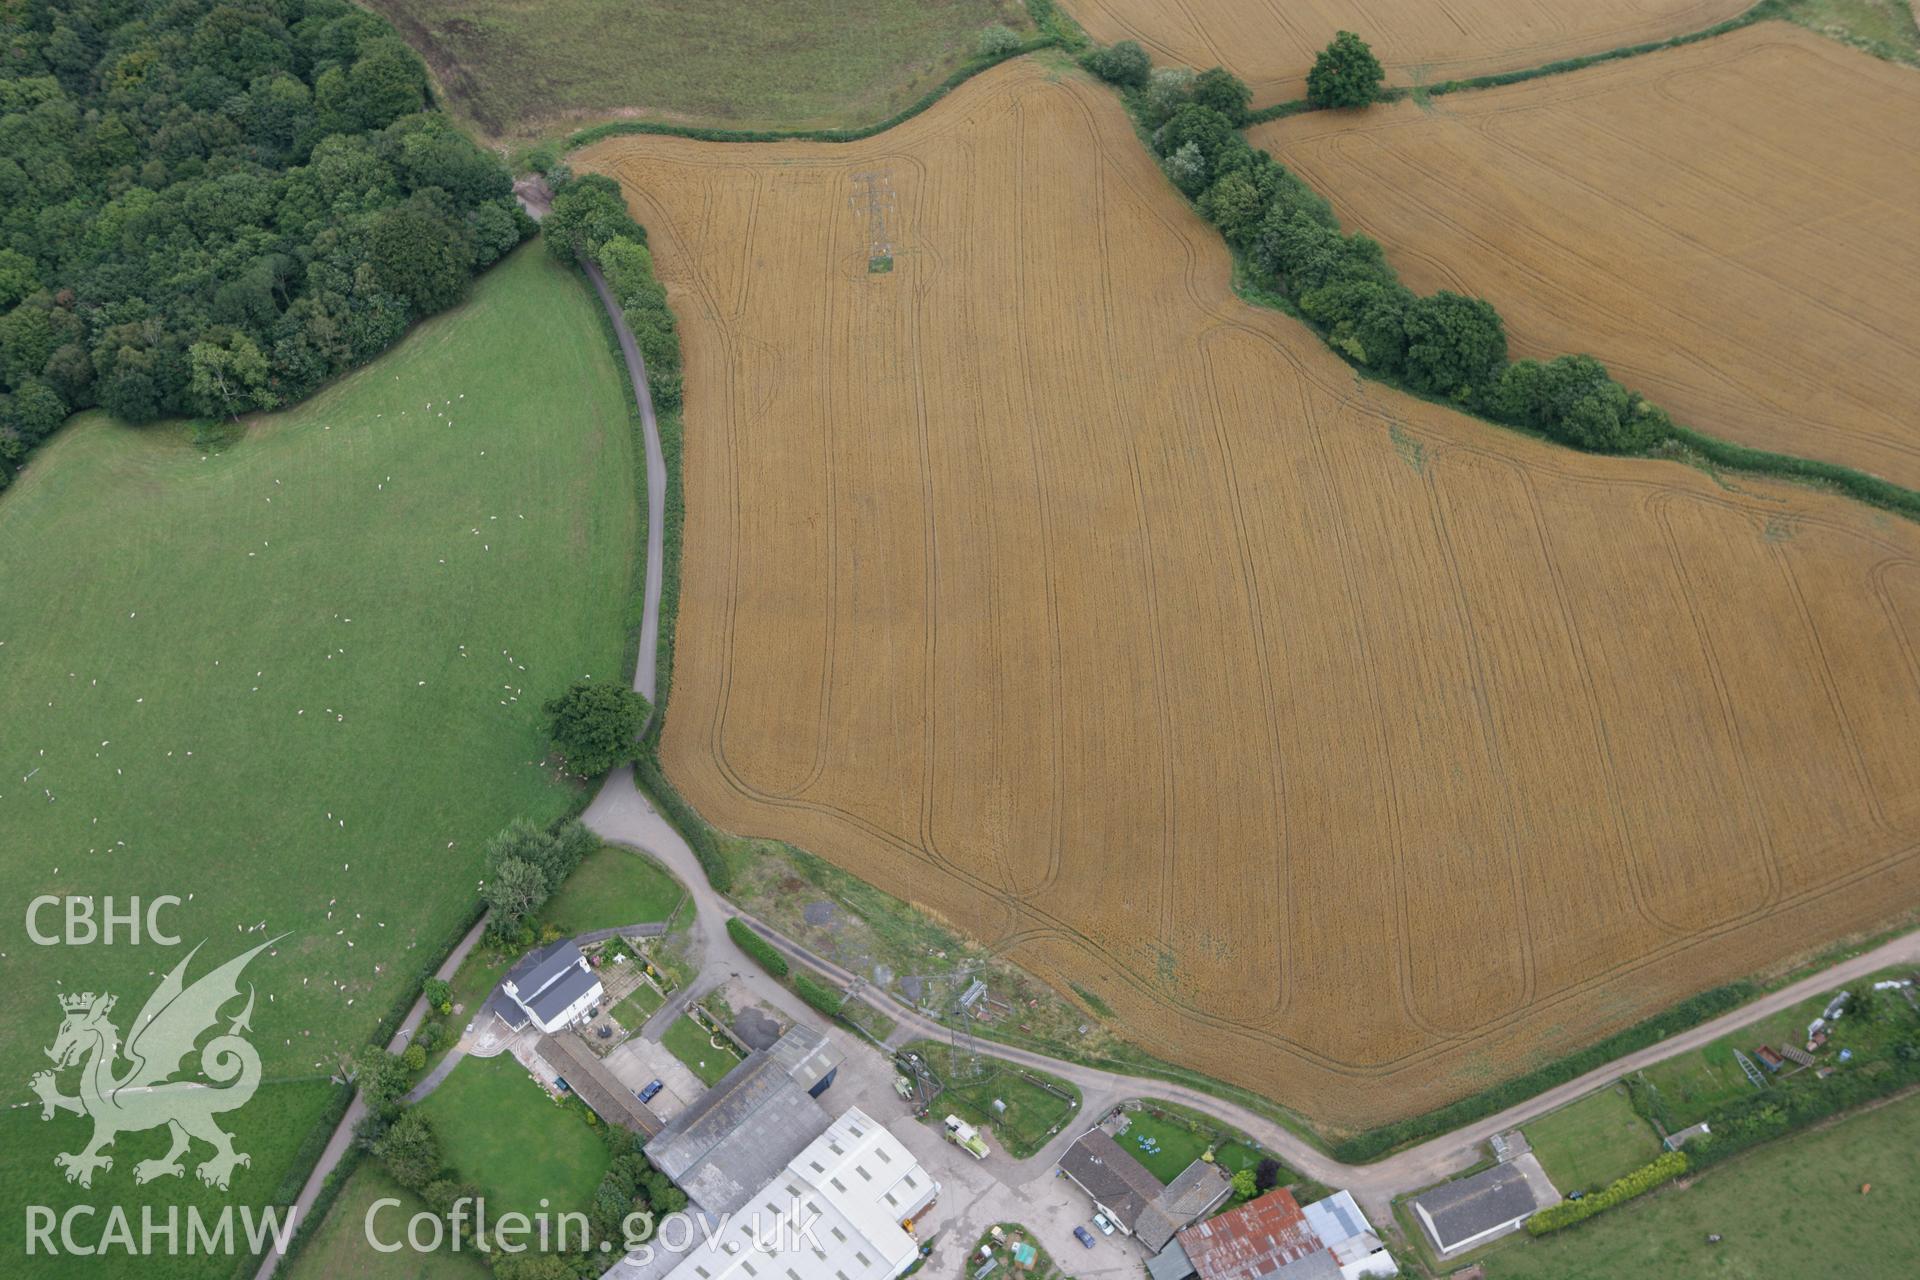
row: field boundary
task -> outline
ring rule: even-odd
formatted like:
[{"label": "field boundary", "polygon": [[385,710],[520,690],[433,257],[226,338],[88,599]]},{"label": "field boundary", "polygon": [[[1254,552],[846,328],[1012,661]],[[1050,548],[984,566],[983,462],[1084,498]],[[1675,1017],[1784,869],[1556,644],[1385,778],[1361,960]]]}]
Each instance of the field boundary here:
[{"label": "field boundary", "polygon": [[743,142],[810,141],[832,143],[856,142],[878,135],[921,114],[965,82],[1006,61],[1054,47],[1076,52],[1088,45],[1087,37],[1052,0],[1025,0],[1029,15],[1042,34],[996,54],[976,55],[916,101],[873,125],[843,128],[741,130],[640,120],[608,122],[575,131],[560,146],[569,152],[611,137],[633,135],[673,136],[712,142]]},{"label": "field boundary", "polygon": [[[1163,176],[1182,201],[1220,234],[1232,261],[1232,290],[1248,304],[1282,312],[1303,323],[1357,375],[1486,423],[1580,452],[1598,455],[1672,460],[1823,487],[1866,504],[1920,522],[1920,492],[1842,464],[1745,446],[1678,423],[1661,411],[1657,431],[1638,447],[1590,448],[1544,427],[1495,416],[1487,387],[1449,397],[1420,390],[1404,375],[1372,365],[1335,340],[1335,326],[1305,314],[1295,299],[1268,286],[1285,275],[1285,264],[1275,264],[1270,283],[1255,270],[1243,243],[1235,243],[1221,223],[1208,216],[1207,190],[1191,196],[1169,177],[1139,92],[1092,77],[1119,95],[1140,139],[1154,156]],[[1416,300],[1420,297],[1402,285],[1383,248],[1364,236],[1341,232],[1324,197],[1266,151],[1246,142],[1245,130],[1263,119],[1255,112],[1234,128],[1229,140],[1269,164],[1280,176],[1323,204],[1326,222],[1346,252],[1361,241],[1376,251],[1385,286]],[[1704,40],[1779,14],[1787,0],[1762,0],[1746,12],[1704,31],[1632,50],[1673,47]],[[1451,83],[1458,87],[1477,87],[1483,82],[1510,83],[1548,73],[1537,70]],[[1616,51],[1547,65],[1568,70],[1627,55]],[[1502,355],[1491,381],[1518,362],[1506,360],[1503,321],[1500,325]],[[1275,192],[1273,208],[1278,209],[1285,192]],[[1640,397],[1615,383],[1616,388],[1636,401]],[[1493,304],[1477,300],[1499,320]]]},{"label": "field boundary", "polygon": [[[1551,61],[1533,67],[1448,80],[1429,85],[1397,86],[1381,89],[1377,102],[1393,102],[1496,87],[1562,74],[1607,62],[1621,60],[1695,43],[1729,33],[1762,20],[1786,16],[1783,0],[1761,0],[1741,13],[1701,29],[1660,40],[1620,46],[1590,54]],[[1245,123],[1249,127],[1305,112],[1336,109],[1318,107],[1301,98],[1274,104],[1249,113]]]}]

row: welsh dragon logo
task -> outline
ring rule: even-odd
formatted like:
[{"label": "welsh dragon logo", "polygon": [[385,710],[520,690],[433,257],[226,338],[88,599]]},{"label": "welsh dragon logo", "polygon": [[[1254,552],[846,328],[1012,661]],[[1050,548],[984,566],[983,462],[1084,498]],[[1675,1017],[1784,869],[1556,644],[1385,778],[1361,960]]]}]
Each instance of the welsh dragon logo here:
[{"label": "welsh dragon logo", "polygon": [[[232,1137],[215,1123],[216,1116],[247,1104],[262,1077],[258,1052],[240,1033],[249,1030],[255,995],[249,983],[245,1007],[199,1051],[199,1072],[208,1079],[172,1080],[204,1032],[217,1026],[222,1007],[239,996],[239,976],[251,959],[280,939],[274,937],[186,986],[182,978],[199,945],[166,975],[133,1022],[124,1047],[110,1017],[118,997],[102,992],[65,995],[59,999],[65,1017],[53,1045],[46,1052],[56,1067],[36,1073],[30,1082],[42,1105],[41,1119],[50,1121],[59,1110],[93,1118],[93,1139],[78,1152],[57,1154],[54,1161],[69,1181],[90,1188],[95,1170],[111,1171],[113,1159],[102,1152],[121,1134],[168,1126],[172,1145],[164,1157],[140,1161],[134,1170],[136,1184],[185,1173],[181,1161],[195,1138],[214,1147],[214,1154],[195,1170],[203,1183],[226,1190],[235,1167],[250,1164],[249,1155],[234,1150]],[[56,1075],[79,1064],[78,1096],[61,1094]]]}]

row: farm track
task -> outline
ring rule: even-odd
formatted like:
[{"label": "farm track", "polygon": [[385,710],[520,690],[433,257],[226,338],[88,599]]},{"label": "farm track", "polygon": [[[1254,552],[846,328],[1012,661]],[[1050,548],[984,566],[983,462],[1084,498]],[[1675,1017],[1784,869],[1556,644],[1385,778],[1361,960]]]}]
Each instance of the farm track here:
[{"label": "farm track", "polygon": [[1919,306],[1904,285],[1920,268],[1920,176],[1897,140],[1920,127],[1920,77],[1791,25],[1768,21],[1695,45],[1525,83],[1434,99],[1430,113],[1411,102],[1377,107],[1358,120],[1317,113],[1257,127],[1250,136],[1329,198],[1346,224],[1380,240],[1412,289],[1448,288],[1488,298],[1502,311],[1517,355],[1588,351],[1687,425],[1742,444],[1854,467],[1910,488],[1920,486],[1920,432],[1905,408],[1920,370]]},{"label": "farm track", "polygon": [[[1681,995],[1777,961],[1782,931],[1816,940],[1889,919],[1920,881],[1920,780],[1906,743],[1920,727],[1920,695],[1878,674],[1912,657],[1920,536],[1842,501],[1759,483],[1734,492],[1670,464],[1594,460],[1509,435],[1355,380],[1297,325],[1234,300],[1216,239],[1168,191],[1110,96],[1021,62],[977,78],[928,115],[863,144],[739,146],[657,138],[609,140],[580,158],[625,180],[683,321],[689,371],[687,567],[676,700],[662,758],[692,803],[723,828],[790,839],[996,943],[1048,981],[1096,990],[1142,1047],[1345,1125],[1421,1111],[1655,1012]],[[893,184],[893,272],[870,277],[855,175],[880,172]]]}]

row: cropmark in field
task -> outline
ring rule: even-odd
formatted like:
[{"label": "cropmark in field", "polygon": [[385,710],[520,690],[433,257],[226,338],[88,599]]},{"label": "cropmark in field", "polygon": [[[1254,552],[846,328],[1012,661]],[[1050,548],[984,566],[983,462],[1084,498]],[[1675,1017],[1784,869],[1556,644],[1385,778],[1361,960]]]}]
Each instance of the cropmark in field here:
[{"label": "cropmark in field", "polygon": [[[863,144],[746,147],[661,138],[608,140],[578,158],[625,180],[681,317],[688,359],[686,563],[675,691],[663,747],[666,769],[704,815],[730,830],[785,837],[959,924],[1059,986],[1092,991],[1146,1048],[1349,1126],[1420,1111],[1645,1017],[1679,997],[1897,913],[1919,887],[1920,529],[1835,498],[1758,482],[1732,489],[1673,463],[1595,459],[1507,433],[1360,381],[1298,323],[1233,298],[1224,251],[1158,173],[1111,93],[1023,60],[974,80],[928,114]],[[874,174],[892,195],[877,211],[895,268],[873,275]]]},{"label": "cropmark in field", "polygon": [[1339,29],[1356,31],[1369,41],[1393,85],[1412,85],[1523,68],[1686,34],[1731,18],[1749,7],[1753,0],[1599,0],[1573,5],[1560,0],[1467,0],[1443,5],[1413,0],[1129,0],[1062,0],[1064,6],[1100,44],[1132,38],[1153,53],[1156,62],[1195,67],[1223,66],[1249,83],[1257,106],[1304,96],[1306,73]]},{"label": "cropmark in field", "polygon": [[1410,103],[1376,107],[1359,117],[1314,113],[1258,127],[1253,138],[1329,197],[1344,222],[1381,240],[1408,286],[1425,293],[1441,287],[1486,297],[1501,310],[1517,353],[1541,356],[1588,350],[1687,425],[1752,446],[1851,466],[1920,488],[1920,424],[1911,410],[1920,367],[1920,172],[1907,141],[1920,133],[1920,74],[1772,21],[1706,42],[1561,76],[1435,100],[1427,113]]}]

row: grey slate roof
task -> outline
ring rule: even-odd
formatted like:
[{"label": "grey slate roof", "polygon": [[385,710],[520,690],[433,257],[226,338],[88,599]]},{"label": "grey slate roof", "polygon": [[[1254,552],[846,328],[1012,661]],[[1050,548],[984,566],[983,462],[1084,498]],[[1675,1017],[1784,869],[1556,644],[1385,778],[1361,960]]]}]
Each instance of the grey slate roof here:
[{"label": "grey slate roof", "polygon": [[569,1031],[558,1036],[544,1035],[537,1041],[536,1052],[603,1121],[645,1135],[655,1135],[662,1129],[662,1123],[649,1107],[642,1103]]},{"label": "grey slate roof", "polygon": [[561,940],[529,952],[508,973],[505,980],[512,983],[522,1000],[530,1003],[543,987],[562,974],[570,966],[578,964],[583,958],[579,948],[570,940]]},{"label": "grey slate roof", "polygon": [[1115,1218],[1116,1224],[1130,1233],[1134,1232],[1142,1214],[1164,1189],[1157,1179],[1103,1130],[1097,1128],[1084,1135],[1069,1148],[1059,1161],[1059,1167]]},{"label": "grey slate roof", "polygon": [[1195,1267],[1179,1240],[1175,1239],[1148,1261],[1147,1267],[1151,1280],[1188,1280],[1196,1274]]},{"label": "grey slate roof", "polygon": [[1159,1251],[1178,1232],[1220,1203],[1231,1192],[1231,1180],[1217,1164],[1195,1160],[1143,1208],[1134,1229],[1142,1243],[1150,1250]]},{"label": "grey slate roof", "polygon": [[1514,1163],[1496,1165],[1474,1176],[1451,1182],[1415,1198],[1414,1205],[1429,1222],[1429,1229],[1444,1252],[1482,1233],[1531,1214],[1537,1205],[1523,1169]]},{"label": "grey slate roof", "polygon": [[648,1158],[701,1208],[716,1215],[736,1210],[832,1124],[830,1115],[807,1092],[841,1057],[819,1032],[797,1024],[768,1050],[752,1054],[679,1115],[645,1146]]},{"label": "grey slate roof", "polygon": [[576,965],[567,969],[554,978],[528,1002],[532,1011],[543,1024],[548,1024],[581,996],[600,982],[592,972],[580,968]]}]

